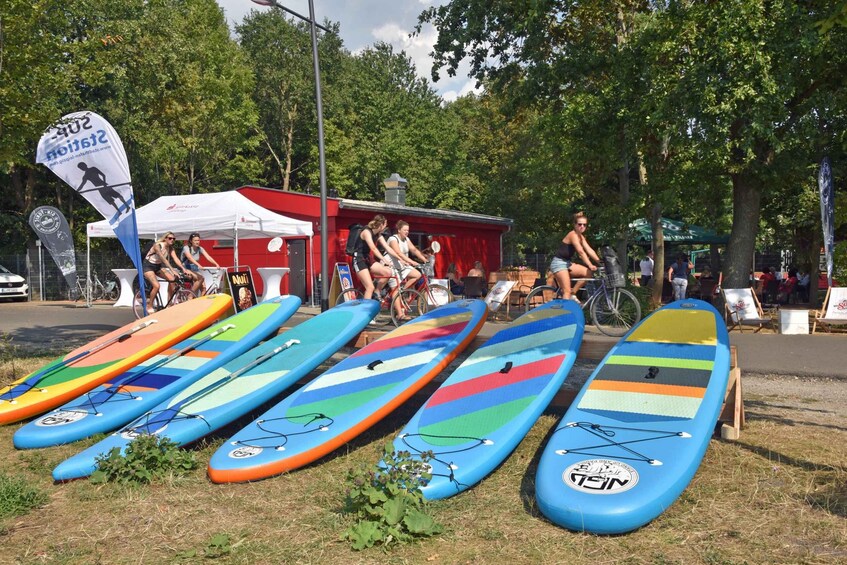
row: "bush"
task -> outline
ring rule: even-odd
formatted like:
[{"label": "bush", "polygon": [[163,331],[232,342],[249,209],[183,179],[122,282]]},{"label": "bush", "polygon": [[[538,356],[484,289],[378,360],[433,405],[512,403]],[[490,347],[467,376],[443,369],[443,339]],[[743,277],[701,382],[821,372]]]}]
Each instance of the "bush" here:
[{"label": "bush", "polygon": [[158,478],[173,474],[181,475],[196,469],[198,465],[194,453],[180,449],[177,444],[165,437],[147,434],[142,434],[128,444],[124,456],[116,446],[107,454],[102,454],[96,458],[98,469],[91,476],[90,480],[94,483],[116,482],[124,484],[147,484]]},{"label": "bush", "polygon": [[356,514],[357,522],[345,532],[344,537],[351,542],[354,549],[359,550],[378,544],[407,543],[418,538],[439,534],[443,529],[426,513],[425,502],[420,486],[425,486],[431,478],[428,461],[432,458],[431,453],[425,453],[419,458],[413,458],[408,451],[394,451],[392,443],[387,443],[384,448],[382,461],[372,469],[350,470],[347,479],[350,486],[347,495],[347,512]]}]

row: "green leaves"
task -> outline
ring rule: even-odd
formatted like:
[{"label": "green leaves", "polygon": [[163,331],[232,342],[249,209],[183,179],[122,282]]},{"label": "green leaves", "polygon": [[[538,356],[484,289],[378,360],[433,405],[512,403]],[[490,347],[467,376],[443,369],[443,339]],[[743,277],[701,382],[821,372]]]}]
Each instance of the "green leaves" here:
[{"label": "green leaves", "polygon": [[420,537],[434,536],[443,530],[426,512],[425,503],[420,487],[431,479],[428,462],[432,456],[430,452],[414,458],[408,451],[394,451],[392,443],[385,445],[382,462],[372,469],[351,470],[348,474],[347,512],[355,515],[357,522],[345,531],[344,537],[351,542],[354,549],[361,550],[379,544],[387,546],[393,543],[408,543]]},{"label": "green leaves", "polygon": [[110,482],[125,484],[147,484],[156,479],[171,475],[181,475],[196,469],[198,465],[194,453],[180,449],[177,444],[165,437],[147,434],[142,434],[128,444],[123,456],[119,447],[112,448],[108,454],[102,454],[96,458],[98,469],[89,477],[92,483],[99,484]]}]

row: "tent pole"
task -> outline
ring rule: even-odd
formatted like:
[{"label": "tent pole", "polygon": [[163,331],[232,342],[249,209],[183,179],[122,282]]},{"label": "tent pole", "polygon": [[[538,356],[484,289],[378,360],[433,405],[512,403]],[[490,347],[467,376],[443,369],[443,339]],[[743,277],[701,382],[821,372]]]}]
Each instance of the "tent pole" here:
[{"label": "tent pole", "polygon": [[239,264],[238,253],[238,236],[237,217],[236,222],[234,228],[234,266],[237,268]]},{"label": "tent pole", "polygon": [[86,306],[90,308],[91,306],[91,297],[90,286],[89,281],[91,280],[90,257],[90,237],[87,233],[87,266],[86,289]]},{"label": "tent pole", "polygon": [[310,270],[309,277],[311,279],[310,283],[312,287],[311,291],[310,300],[310,304],[312,307],[316,307],[315,298],[315,287],[314,264],[313,240],[313,236],[309,236],[309,261],[310,263],[309,272]]}]

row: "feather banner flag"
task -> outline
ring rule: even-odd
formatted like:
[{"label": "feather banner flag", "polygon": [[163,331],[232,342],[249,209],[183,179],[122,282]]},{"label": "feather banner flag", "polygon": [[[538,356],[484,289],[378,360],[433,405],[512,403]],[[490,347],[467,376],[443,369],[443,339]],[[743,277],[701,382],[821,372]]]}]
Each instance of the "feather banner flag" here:
[{"label": "feather banner flag", "polygon": [[138,272],[139,285],[143,288],[143,274],[130,172],[125,151],[119,136],[109,122],[99,115],[90,111],[80,111],[63,116],[58,122],[48,128],[39,141],[36,161],[46,166],[96,208],[108,221]]},{"label": "feather banner flag", "polygon": [[39,206],[33,210],[29,218],[29,224],[37,234],[43,245],[48,251],[62,273],[71,289],[75,288],[77,277],[77,272],[74,245],[67,220],[59,209],[51,206]]},{"label": "feather banner flag", "polygon": [[832,282],[834,263],[834,250],[835,246],[834,237],[834,198],[830,162],[828,157],[824,157],[821,163],[818,178],[821,206],[821,215],[824,244],[824,248],[826,261],[828,286],[832,287]]}]

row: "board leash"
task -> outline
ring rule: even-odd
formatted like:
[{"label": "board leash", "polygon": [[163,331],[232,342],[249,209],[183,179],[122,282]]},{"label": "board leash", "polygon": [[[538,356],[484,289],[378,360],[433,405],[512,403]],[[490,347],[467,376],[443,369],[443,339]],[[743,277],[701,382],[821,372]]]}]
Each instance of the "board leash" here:
[{"label": "board leash", "polygon": [[[137,332],[159,321],[155,319],[152,319],[132,327],[131,329],[124,333],[100,344],[86,351],[81,352],[74,356],[47,367],[35,374],[31,376],[21,383],[13,383],[5,386],[8,390],[0,395],[0,401],[7,400],[11,403],[16,403],[15,398],[24,394],[37,387],[43,380],[59,370],[69,366],[83,358],[114,344],[125,341]],[[41,392],[46,392],[46,389],[41,389]]]},{"label": "board leash", "polygon": [[465,452],[483,446],[489,446],[495,444],[492,440],[481,438],[466,436],[460,436],[440,435],[421,433],[410,434],[409,433],[399,435],[399,438],[406,446],[411,451],[421,457],[425,452],[419,449],[410,443],[407,438],[415,437],[439,439],[452,439],[465,440],[474,443],[461,448],[447,451],[426,450],[433,455],[429,460],[436,461],[449,470],[448,474],[431,472],[432,476],[441,476],[446,478],[451,482],[455,484],[460,491],[462,487],[468,488],[472,485],[464,485],[456,478],[455,473],[457,467],[453,462],[449,462],[440,458],[439,456]]}]

